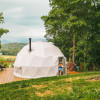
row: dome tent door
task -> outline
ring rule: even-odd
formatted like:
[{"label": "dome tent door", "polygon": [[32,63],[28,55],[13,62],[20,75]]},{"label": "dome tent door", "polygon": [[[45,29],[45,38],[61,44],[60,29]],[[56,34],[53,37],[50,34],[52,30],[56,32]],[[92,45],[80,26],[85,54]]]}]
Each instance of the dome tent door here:
[{"label": "dome tent door", "polygon": [[58,60],[58,69],[59,73],[58,71],[59,75],[66,75],[67,73],[66,62],[66,58],[64,57],[59,57]]}]

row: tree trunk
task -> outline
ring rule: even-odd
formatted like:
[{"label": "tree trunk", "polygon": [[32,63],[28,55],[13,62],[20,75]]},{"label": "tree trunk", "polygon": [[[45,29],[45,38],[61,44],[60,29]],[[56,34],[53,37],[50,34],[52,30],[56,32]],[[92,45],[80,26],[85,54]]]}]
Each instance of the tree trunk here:
[{"label": "tree trunk", "polygon": [[84,47],[84,71],[86,71],[86,65],[85,67],[86,61],[86,55],[87,57],[86,52],[87,48],[85,44]]},{"label": "tree trunk", "polygon": [[82,62],[80,62],[80,70],[82,73]]},{"label": "tree trunk", "polygon": [[71,62],[71,50],[69,50],[69,62]]},{"label": "tree trunk", "polygon": [[73,63],[75,63],[75,31],[73,34]]}]

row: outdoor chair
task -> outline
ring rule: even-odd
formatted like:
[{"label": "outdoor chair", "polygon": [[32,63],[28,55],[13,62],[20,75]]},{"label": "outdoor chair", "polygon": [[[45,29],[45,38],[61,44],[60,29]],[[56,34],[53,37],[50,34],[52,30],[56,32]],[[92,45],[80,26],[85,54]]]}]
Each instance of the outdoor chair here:
[{"label": "outdoor chair", "polygon": [[2,71],[3,71],[5,67],[6,66],[0,65],[1,72]]}]

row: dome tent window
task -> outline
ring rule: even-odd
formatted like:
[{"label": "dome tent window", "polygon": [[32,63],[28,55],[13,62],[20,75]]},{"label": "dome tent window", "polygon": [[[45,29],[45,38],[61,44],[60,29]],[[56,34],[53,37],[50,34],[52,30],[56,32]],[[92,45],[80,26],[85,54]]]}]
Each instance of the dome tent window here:
[{"label": "dome tent window", "polygon": [[22,68],[20,67],[15,67],[14,69],[16,73],[22,74]]},{"label": "dome tent window", "polygon": [[[62,52],[61,52],[59,48],[52,44],[54,43],[50,42],[43,42],[40,41],[36,42],[32,42],[31,45],[31,52],[29,52],[29,44],[23,47],[19,53],[17,55],[14,65],[14,75],[18,77],[27,78],[36,78],[43,77],[54,76],[58,75],[59,70],[58,67],[58,58],[60,57],[64,58],[64,56]],[[19,66],[21,67],[21,71],[19,73],[18,69],[17,71],[16,68],[20,69]]]}]

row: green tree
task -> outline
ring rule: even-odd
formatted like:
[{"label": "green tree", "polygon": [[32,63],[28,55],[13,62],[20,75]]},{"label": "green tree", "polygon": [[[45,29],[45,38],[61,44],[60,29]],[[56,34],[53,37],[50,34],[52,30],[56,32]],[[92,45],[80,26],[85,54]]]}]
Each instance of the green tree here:
[{"label": "green tree", "polygon": [[[1,28],[0,29],[0,39],[1,37],[4,33],[8,33],[9,31],[9,30]],[[4,19],[3,14],[4,13],[0,12],[0,22],[1,24],[4,23]],[[0,42],[0,49],[1,47],[1,40]]]},{"label": "green tree", "polygon": [[[100,4],[98,1],[99,0],[48,0],[50,1],[50,5],[52,9],[50,11],[47,16],[42,16],[41,18],[43,19],[46,30],[46,34],[45,37],[50,41],[54,42],[54,44],[58,46],[63,52],[66,56],[70,58],[72,57],[73,59],[72,61],[77,63],[82,62],[84,63],[84,69],[87,65],[91,64],[89,63],[87,64],[88,59],[92,57],[93,60],[93,55],[89,54],[88,54],[94,45],[95,43],[92,43],[91,40],[91,38],[93,42],[95,42],[98,36],[99,38],[100,36],[100,25],[99,21],[100,16],[100,12],[99,8]],[[95,49],[97,50],[97,46]]]}]

